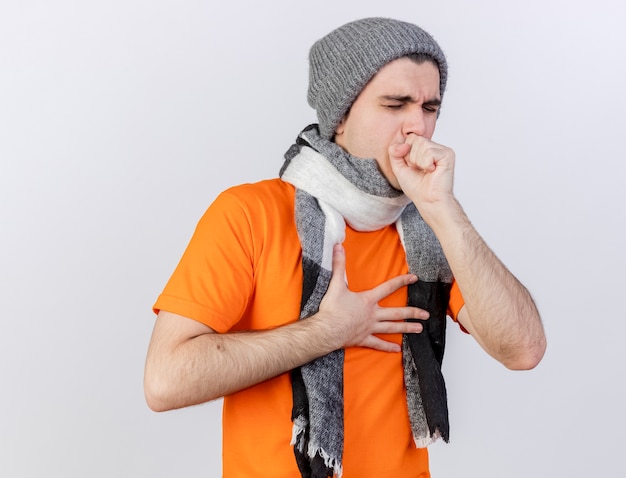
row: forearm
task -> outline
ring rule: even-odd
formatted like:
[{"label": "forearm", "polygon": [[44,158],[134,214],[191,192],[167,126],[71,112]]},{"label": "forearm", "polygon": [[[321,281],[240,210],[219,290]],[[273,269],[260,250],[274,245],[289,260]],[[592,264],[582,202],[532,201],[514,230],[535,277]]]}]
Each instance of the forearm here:
[{"label": "forearm", "polygon": [[400,352],[400,346],[394,342],[385,340],[377,335],[418,333],[423,330],[422,324],[406,319],[428,319],[428,312],[414,307],[379,307],[379,301],[418,279],[413,274],[405,274],[391,278],[370,290],[355,292],[349,290],[345,281],[345,253],[342,246],[336,245],[333,250],[332,276],[326,293],[319,306],[319,311],[311,317],[268,330],[248,332],[218,334],[204,324],[179,315],[163,311],[158,315],[147,356],[144,383],[147,402],[153,410],[162,411],[201,403],[236,392],[279,375],[338,349],[357,346],[389,352]]},{"label": "forearm", "polygon": [[[173,346],[159,345],[171,343],[157,336],[153,338],[146,363],[145,386],[148,403],[153,410],[161,411],[179,408],[206,402],[235,392],[277,376],[331,351],[333,346],[332,341],[325,337],[325,330],[314,320],[305,320],[274,329],[263,331],[220,334],[216,333],[205,333],[181,341]],[[160,327],[159,333],[168,334],[166,327]],[[162,321],[172,317],[160,317]]]},{"label": "forearm", "polygon": [[472,225],[456,200],[452,198],[433,218],[430,223],[441,243],[465,302],[464,310],[459,318],[461,322],[487,352],[510,369],[532,369],[542,358],[546,345],[545,336],[539,315],[533,300],[526,288],[515,278],[489,248]]}]

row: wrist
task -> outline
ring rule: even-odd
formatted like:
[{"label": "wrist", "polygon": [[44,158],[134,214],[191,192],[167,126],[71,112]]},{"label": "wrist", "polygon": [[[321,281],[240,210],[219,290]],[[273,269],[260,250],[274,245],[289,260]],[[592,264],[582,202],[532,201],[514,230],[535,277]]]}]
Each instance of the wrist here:
[{"label": "wrist", "polygon": [[444,230],[467,222],[467,218],[460,204],[456,199],[452,193],[444,197],[431,201],[415,202],[416,206],[422,217],[426,222],[435,232]]},{"label": "wrist", "polygon": [[308,345],[315,349],[315,355],[324,355],[338,349],[343,348],[344,344],[343,339],[343,333],[339,321],[329,313],[323,311],[319,311],[305,320],[300,321],[303,326],[308,330],[307,337]]}]

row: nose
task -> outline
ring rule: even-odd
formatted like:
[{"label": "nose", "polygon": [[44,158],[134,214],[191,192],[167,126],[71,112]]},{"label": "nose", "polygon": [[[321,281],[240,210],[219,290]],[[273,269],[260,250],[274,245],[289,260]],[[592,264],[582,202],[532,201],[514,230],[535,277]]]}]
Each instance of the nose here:
[{"label": "nose", "polygon": [[407,112],[407,117],[405,118],[403,130],[405,136],[412,133],[420,136],[424,136],[426,132],[426,120],[425,115],[423,110],[420,106],[419,108],[412,108],[410,112]]}]

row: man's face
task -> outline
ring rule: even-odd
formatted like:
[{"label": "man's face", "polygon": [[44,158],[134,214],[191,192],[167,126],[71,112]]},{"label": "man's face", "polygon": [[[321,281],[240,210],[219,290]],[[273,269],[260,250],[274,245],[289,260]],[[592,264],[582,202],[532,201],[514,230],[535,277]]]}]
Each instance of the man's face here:
[{"label": "man's face", "polygon": [[342,121],[336,129],[335,142],[354,156],[361,158],[375,158],[383,174],[394,188],[400,189],[399,184],[391,169],[388,152],[389,146],[396,143],[404,143],[409,134],[414,134],[431,139],[434,131],[441,100],[439,88],[439,70],[430,60],[419,64],[408,58],[400,58],[389,63],[380,70],[363,89]]}]

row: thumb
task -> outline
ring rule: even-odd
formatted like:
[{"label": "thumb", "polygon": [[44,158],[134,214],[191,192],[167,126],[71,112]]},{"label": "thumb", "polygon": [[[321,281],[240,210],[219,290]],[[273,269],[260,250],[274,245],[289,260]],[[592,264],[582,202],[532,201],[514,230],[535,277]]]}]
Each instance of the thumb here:
[{"label": "thumb", "polygon": [[331,278],[329,286],[335,283],[341,284],[345,286],[347,285],[346,280],[346,261],[345,250],[341,244],[335,244],[333,248],[332,265],[332,271]]},{"label": "thumb", "polygon": [[410,144],[404,143],[396,143],[389,146],[388,151],[390,165],[393,171],[396,176],[400,175],[403,170],[407,167],[407,163],[405,158],[409,153],[411,148]]},{"label": "thumb", "polygon": [[402,160],[410,151],[411,145],[407,143],[394,143],[389,146],[388,151],[389,156],[391,160]]}]

